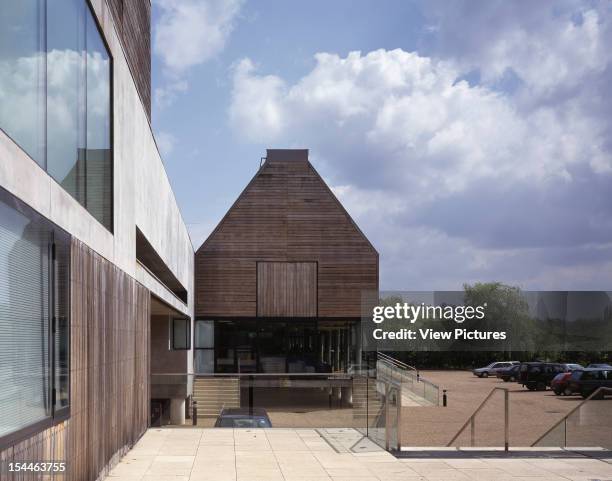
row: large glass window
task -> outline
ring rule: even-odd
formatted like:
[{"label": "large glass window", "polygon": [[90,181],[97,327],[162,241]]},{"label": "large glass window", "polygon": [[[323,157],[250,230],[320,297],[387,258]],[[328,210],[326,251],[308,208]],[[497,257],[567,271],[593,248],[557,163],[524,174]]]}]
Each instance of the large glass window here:
[{"label": "large glass window", "polygon": [[36,161],[44,167],[44,104],[43,91],[45,73],[44,54],[44,38],[41,34],[44,16],[44,9],[40,0],[27,0],[19,1],[1,0],[0,31],[0,127]]},{"label": "large glass window", "polygon": [[37,214],[5,191],[0,188],[0,440],[28,428],[51,421],[66,412],[69,405],[69,321],[68,317],[69,275],[69,236]]},{"label": "large glass window", "polygon": [[11,137],[68,192],[108,229],[112,231],[111,87],[111,60],[86,0],[26,0],[18,2],[1,1],[2,7],[0,22],[0,127]]},{"label": "large glass window", "polygon": [[196,373],[213,373],[215,369],[214,364],[214,321],[196,320],[194,332],[194,344],[195,350],[194,359],[195,363],[194,367]]}]

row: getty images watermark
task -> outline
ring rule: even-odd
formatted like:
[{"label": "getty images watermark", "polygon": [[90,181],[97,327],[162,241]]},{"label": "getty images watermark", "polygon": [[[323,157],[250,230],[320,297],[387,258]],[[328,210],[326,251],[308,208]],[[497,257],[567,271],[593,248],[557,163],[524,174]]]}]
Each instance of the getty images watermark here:
[{"label": "getty images watermark", "polygon": [[[412,325],[419,321],[445,320],[460,324],[470,320],[484,320],[487,304],[486,302],[477,306],[453,306],[449,305],[441,306],[427,305],[423,303],[416,305],[398,302],[393,305],[385,306],[377,305],[372,308],[372,323],[381,324],[385,321],[394,320],[406,322]],[[433,327],[417,328],[403,328],[388,330],[382,327],[372,329],[372,337],[376,340],[415,340],[420,339],[425,340],[505,340],[507,336],[506,331],[483,331],[476,329],[457,328],[450,330],[438,330]]]},{"label": "getty images watermark", "polygon": [[612,342],[612,293],[608,291],[525,291],[498,284],[482,285],[468,286],[462,291],[439,291],[417,292],[397,291],[365,292],[362,296],[361,341],[364,350],[401,351],[533,351],[537,350],[570,351],[607,350]]}]

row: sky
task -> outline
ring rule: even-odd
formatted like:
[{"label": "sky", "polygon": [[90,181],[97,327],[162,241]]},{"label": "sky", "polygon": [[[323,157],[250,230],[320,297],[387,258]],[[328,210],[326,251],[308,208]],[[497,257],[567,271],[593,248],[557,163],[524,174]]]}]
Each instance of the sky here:
[{"label": "sky", "polygon": [[309,148],[311,161],[380,254],[380,287],[387,290],[459,290],[464,283],[497,281],[533,290],[612,290],[612,2],[524,0],[410,1],[313,0],[306,2],[279,0],[153,0],[153,129],[193,244],[197,250],[255,173],[267,148]]}]

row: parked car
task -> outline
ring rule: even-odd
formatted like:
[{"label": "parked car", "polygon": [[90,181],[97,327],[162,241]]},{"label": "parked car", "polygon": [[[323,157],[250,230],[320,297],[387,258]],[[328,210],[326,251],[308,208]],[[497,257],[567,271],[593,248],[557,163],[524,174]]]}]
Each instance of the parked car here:
[{"label": "parked car", "polygon": [[215,423],[215,427],[226,428],[271,428],[272,426],[271,422],[265,409],[259,408],[255,408],[251,409],[247,408],[226,408],[221,411]]},{"label": "parked car", "polygon": [[612,369],[590,369],[588,368],[581,371],[579,370],[572,372],[569,382],[569,388],[574,393],[579,393],[584,398],[588,397],[600,387],[605,387],[612,388]]},{"label": "parked car", "polygon": [[496,375],[497,371],[503,369],[504,369],[520,363],[517,361],[506,361],[502,362],[493,362],[486,366],[481,368],[474,369],[473,374],[481,378],[483,377],[487,377],[491,375]]},{"label": "parked car", "polygon": [[605,363],[592,363],[587,366],[588,369],[612,369],[612,365]]},{"label": "parked car", "polygon": [[519,372],[519,378],[518,382],[528,389],[531,390],[546,390],[547,386],[549,386],[557,374],[567,372],[569,371],[564,364],[543,362],[527,362],[521,364]]},{"label": "parked car", "polygon": [[550,384],[551,390],[557,395],[570,395],[573,393],[569,387],[569,380],[571,376],[572,372],[564,372],[556,375],[553,379]]},{"label": "parked car", "polygon": [[520,367],[520,364],[515,364],[513,366],[498,370],[496,374],[498,378],[502,379],[505,382],[514,382],[518,380],[519,371]]},{"label": "parked car", "polygon": [[581,365],[576,363],[562,363],[566,368],[568,371],[581,370],[585,368]]}]

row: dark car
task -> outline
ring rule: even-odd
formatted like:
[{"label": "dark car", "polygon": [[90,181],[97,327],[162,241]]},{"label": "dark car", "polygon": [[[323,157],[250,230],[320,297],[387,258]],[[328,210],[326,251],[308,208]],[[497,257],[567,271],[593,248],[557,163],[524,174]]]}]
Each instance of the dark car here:
[{"label": "dark car", "polygon": [[569,382],[572,372],[564,372],[556,375],[551,382],[550,386],[552,391],[557,395],[569,395],[573,393],[569,387]]},{"label": "dark car", "polygon": [[579,370],[572,372],[569,382],[569,389],[574,393],[579,393],[584,398],[588,397],[599,388],[602,387],[612,388],[612,369],[590,369],[588,368],[581,371]]},{"label": "dark car", "polygon": [[247,408],[228,408],[222,410],[215,423],[215,427],[226,428],[271,428],[272,426],[271,422],[265,409],[259,408],[255,408],[251,409]]},{"label": "dark car", "polygon": [[517,364],[510,367],[503,369],[497,371],[497,377],[501,379],[505,382],[513,382],[517,381],[519,373],[520,365],[521,364]]},{"label": "dark car", "polygon": [[477,368],[472,371],[474,375],[482,378],[483,377],[493,376],[497,374],[497,371],[503,369],[511,367],[514,365],[518,364],[518,361],[503,361],[501,362],[493,362],[486,366],[481,368]]},{"label": "dark car", "polygon": [[576,370],[583,370],[584,368],[585,367],[581,365],[576,363],[562,363],[562,364],[568,371],[569,372]]},{"label": "dark car", "polygon": [[543,362],[527,362],[521,364],[519,372],[519,378],[518,382],[530,390],[545,390],[551,383],[557,374],[570,371],[564,364]]},{"label": "dark car", "polygon": [[592,369],[612,369],[612,365],[605,363],[592,363],[587,366],[587,368]]}]

